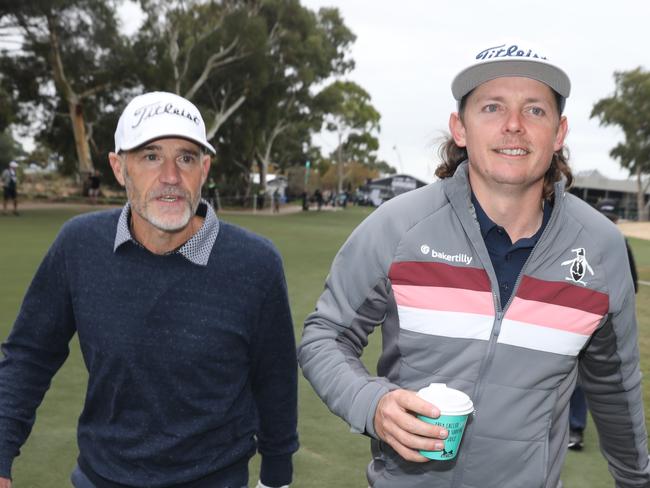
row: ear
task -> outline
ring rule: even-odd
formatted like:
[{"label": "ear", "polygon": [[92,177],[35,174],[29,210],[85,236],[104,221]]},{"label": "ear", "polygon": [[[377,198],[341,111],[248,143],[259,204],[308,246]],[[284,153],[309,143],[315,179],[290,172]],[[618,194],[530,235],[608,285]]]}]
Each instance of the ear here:
[{"label": "ear", "polygon": [[[110,151],[109,156],[109,162],[114,174],[117,181],[119,182],[121,186],[125,187],[125,178],[123,172],[124,171],[123,166],[122,158],[116,153]],[[126,164],[125,160],[123,164]]]},{"label": "ear", "polygon": [[559,125],[554,143],[554,151],[558,151],[563,147],[566,136],[568,132],[568,122],[566,116],[562,116]]},{"label": "ear", "polygon": [[206,154],[203,156],[202,163],[202,185],[207,180],[211,163],[211,158],[210,154]]},{"label": "ear", "polygon": [[449,125],[449,129],[452,137],[457,146],[462,147],[466,147],[466,131],[463,123],[458,112],[454,112],[450,114]]}]

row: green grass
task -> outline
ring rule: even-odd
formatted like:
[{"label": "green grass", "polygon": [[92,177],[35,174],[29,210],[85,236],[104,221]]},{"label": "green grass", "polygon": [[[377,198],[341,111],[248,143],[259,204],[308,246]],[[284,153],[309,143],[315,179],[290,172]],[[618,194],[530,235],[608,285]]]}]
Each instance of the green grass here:
[{"label": "green grass", "polygon": [[[300,338],[304,317],[312,311],[335,253],[354,227],[368,214],[369,209],[351,208],[344,212],[313,212],[279,216],[226,215],[224,219],[251,229],[270,238],[279,247],[284,259],[297,338]],[[71,346],[71,356],[56,377],[39,411],[33,432],[14,464],[14,478],[16,488],[45,488],[68,486],[67,479],[76,459],[76,422],[82,406],[86,375],[75,338]],[[301,448],[295,457],[295,488],[344,487],[366,487],[365,467],[369,459],[368,440],[363,436],[351,434],[346,424],[328,411],[305,380],[300,376],[299,400]],[[0,217],[0,294],[0,341],[6,337],[16,316],[23,295],[41,259],[62,223],[77,212],[60,210],[26,210],[20,218]],[[580,453],[569,452],[563,475],[566,487],[609,488],[613,483],[598,449],[595,431],[591,423],[587,429],[585,450]],[[642,285],[638,298],[642,368],[647,377],[650,370],[650,287]],[[642,280],[650,281],[650,241],[630,239]],[[373,371],[379,351],[379,337],[372,337],[363,358]],[[646,418],[649,418],[650,390],[645,388]],[[258,460],[254,459],[252,464],[251,483],[255,480]]]}]

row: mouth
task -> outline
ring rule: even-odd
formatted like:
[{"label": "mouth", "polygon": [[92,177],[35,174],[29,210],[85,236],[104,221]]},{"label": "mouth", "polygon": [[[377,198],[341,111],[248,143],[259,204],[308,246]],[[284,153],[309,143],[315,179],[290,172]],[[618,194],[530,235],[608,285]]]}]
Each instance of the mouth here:
[{"label": "mouth", "polygon": [[159,197],[156,199],[164,203],[174,203],[180,200],[183,200],[183,198],[177,195],[163,195]]},{"label": "mouth", "polygon": [[501,148],[493,149],[496,153],[507,156],[525,156],[531,152],[525,148],[517,147],[512,148]]}]

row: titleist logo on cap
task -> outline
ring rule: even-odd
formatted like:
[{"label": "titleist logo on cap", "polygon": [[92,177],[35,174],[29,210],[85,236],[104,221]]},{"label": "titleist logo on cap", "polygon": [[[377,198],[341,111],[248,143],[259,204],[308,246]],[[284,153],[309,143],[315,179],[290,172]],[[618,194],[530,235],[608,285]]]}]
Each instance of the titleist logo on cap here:
[{"label": "titleist logo on cap", "polygon": [[177,116],[185,118],[191,121],[198,126],[200,123],[200,116],[196,114],[193,114],[183,108],[178,108],[172,103],[167,103],[163,105],[162,102],[156,102],[151,104],[141,107],[134,111],[133,115],[137,117],[137,121],[130,127],[134,129],[139,126],[142,122],[158,115],[165,114],[177,115]]},{"label": "titleist logo on cap", "polygon": [[548,59],[544,56],[539,54],[531,49],[522,49],[516,44],[509,45],[503,44],[501,45],[487,48],[477,54],[475,59],[480,60],[517,57],[524,58],[533,58],[545,60]]}]

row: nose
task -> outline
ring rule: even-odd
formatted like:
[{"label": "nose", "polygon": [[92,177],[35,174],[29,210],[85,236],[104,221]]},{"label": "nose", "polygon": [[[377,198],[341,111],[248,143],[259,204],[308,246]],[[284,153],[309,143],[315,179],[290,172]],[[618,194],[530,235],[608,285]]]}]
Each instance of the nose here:
[{"label": "nose", "polygon": [[165,157],[160,169],[159,179],[161,183],[169,185],[177,185],[180,181],[180,170],[177,165],[175,159],[171,157]]},{"label": "nose", "polygon": [[525,130],[522,121],[522,114],[515,110],[510,110],[507,114],[504,125],[504,131],[508,133],[521,133]]}]

